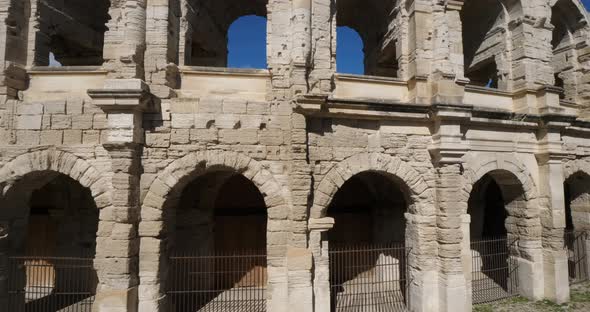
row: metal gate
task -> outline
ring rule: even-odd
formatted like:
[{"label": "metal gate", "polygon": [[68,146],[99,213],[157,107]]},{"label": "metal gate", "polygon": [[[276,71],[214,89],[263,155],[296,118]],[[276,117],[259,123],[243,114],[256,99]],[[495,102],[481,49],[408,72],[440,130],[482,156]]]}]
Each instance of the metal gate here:
[{"label": "metal gate", "polygon": [[349,312],[406,311],[408,284],[408,273],[407,260],[410,249],[401,244],[385,244],[381,245],[351,246],[331,246],[329,251],[330,269],[331,310],[335,312]]},{"label": "metal gate", "polygon": [[569,231],[565,233],[565,239],[564,239],[568,254],[568,266],[569,278],[571,283],[579,283],[589,280],[587,262],[587,254],[586,241],[588,240],[588,236],[587,232]]},{"label": "metal gate", "polygon": [[517,240],[511,240],[505,238],[494,238],[476,241],[471,242],[472,262],[472,300],[473,304],[478,304],[491,302],[512,297],[518,295],[518,263],[516,259],[511,256],[511,250],[517,246]]},{"label": "metal gate", "polygon": [[9,292],[8,311],[15,312],[25,311],[29,312],[91,312],[96,290],[97,280],[92,258],[28,257],[10,257],[8,261],[8,282]]},{"label": "metal gate", "polygon": [[259,312],[266,311],[267,258],[266,251],[261,252],[239,252],[228,254],[217,254],[208,256],[194,255],[175,255],[170,257],[167,294],[169,302],[169,311],[179,312],[212,311],[225,311],[232,312],[236,311]]}]

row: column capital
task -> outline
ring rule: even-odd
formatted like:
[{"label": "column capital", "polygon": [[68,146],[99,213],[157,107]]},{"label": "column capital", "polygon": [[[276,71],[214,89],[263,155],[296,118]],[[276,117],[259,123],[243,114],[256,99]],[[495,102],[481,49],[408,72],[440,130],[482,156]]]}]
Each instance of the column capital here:
[{"label": "column capital", "polygon": [[334,218],[326,217],[325,218],[321,218],[315,219],[313,218],[309,220],[308,229],[311,231],[325,232],[333,228],[335,223],[335,222]]},{"label": "column capital", "polygon": [[123,113],[142,112],[147,110],[152,97],[148,86],[145,82],[139,79],[110,79],[105,81],[104,87],[101,89],[94,89],[88,90],[88,94],[93,100],[94,104],[102,109],[106,113],[111,113],[116,112]]}]

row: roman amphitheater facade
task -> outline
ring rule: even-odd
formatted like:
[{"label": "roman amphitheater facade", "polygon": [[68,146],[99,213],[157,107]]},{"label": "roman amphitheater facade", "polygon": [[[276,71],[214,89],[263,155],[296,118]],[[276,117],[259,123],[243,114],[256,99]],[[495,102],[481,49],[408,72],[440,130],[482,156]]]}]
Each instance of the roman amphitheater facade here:
[{"label": "roman amphitheater facade", "polygon": [[[93,312],[206,311],[210,305],[224,311],[270,311],[469,311],[479,301],[478,282],[487,283],[503,294],[568,302],[570,281],[590,271],[590,256],[571,260],[590,247],[590,173],[590,29],[588,15],[580,0],[233,0],[0,0],[0,311],[24,311],[26,305],[38,304],[48,312],[79,304]],[[232,22],[248,14],[267,18],[267,69],[227,69],[227,31]],[[344,25],[358,31],[364,43],[366,76],[336,73],[336,28]],[[485,248],[476,249],[474,242],[493,237],[507,254],[496,263],[506,275],[477,278],[487,268]],[[81,292],[58,308],[46,303],[68,291]],[[75,271],[84,265],[60,266],[62,259],[87,259],[85,274]],[[576,249],[565,239],[572,230],[576,238]],[[389,296],[397,297],[398,308],[390,307]],[[49,66],[51,54],[62,66]]]}]

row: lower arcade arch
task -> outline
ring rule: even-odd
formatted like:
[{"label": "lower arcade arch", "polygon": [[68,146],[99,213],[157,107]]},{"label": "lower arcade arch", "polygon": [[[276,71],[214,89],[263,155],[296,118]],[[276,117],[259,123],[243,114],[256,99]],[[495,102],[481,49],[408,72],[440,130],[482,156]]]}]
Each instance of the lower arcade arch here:
[{"label": "lower arcade arch", "polygon": [[372,171],[367,171],[355,175],[345,182],[335,194],[327,210],[327,216],[334,218],[334,227],[327,234],[329,244],[331,311],[348,311],[352,309],[363,311],[398,310],[402,311],[406,309],[407,286],[407,262],[408,250],[405,245],[406,227],[405,213],[408,209],[409,197],[407,188],[396,178],[389,174]]},{"label": "lower arcade arch", "polygon": [[527,216],[527,204],[526,195],[521,183],[515,175],[505,170],[493,170],[480,178],[473,186],[468,202],[468,213],[470,217],[469,231],[468,235],[464,235],[464,239],[469,239],[471,254],[470,270],[472,294],[472,303],[479,304],[499,300],[519,294],[518,262],[517,258],[521,226],[525,226],[531,222],[526,222]]},{"label": "lower arcade arch", "polygon": [[51,171],[38,171],[25,175],[12,186],[5,195],[3,203],[4,207],[0,212],[0,220],[9,223],[8,284],[9,300],[9,311],[91,311],[98,284],[98,279],[94,264],[96,249],[96,237],[98,229],[99,211],[90,190],[75,180],[63,174]]},{"label": "lower arcade arch", "polygon": [[588,232],[590,228],[590,175],[583,172],[576,172],[565,180],[564,185],[565,211],[565,226],[564,240],[568,255],[568,271],[570,283],[577,283],[589,280],[590,276],[590,259],[588,259],[588,243],[590,239]]},{"label": "lower arcade arch", "polygon": [[265,311],[266,307],[265,291],[267,282],[266,257],[266,243],[267,215],[264,197],[252,181],[240,174],[230,170],[214,170],[201,175],[190,182],[182,189],[168,219],[171,229],[168,249],[169,261],[167,293],[170,311],[227,311],[238,305],[248,311]]}]

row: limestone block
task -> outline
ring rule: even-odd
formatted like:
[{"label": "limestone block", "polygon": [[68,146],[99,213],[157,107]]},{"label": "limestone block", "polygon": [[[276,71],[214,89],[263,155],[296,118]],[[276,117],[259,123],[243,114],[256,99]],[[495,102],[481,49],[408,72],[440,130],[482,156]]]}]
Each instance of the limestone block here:
[{"label": "limestone block", "polygon": [[196,115],[190,114],[182,114],[172,113],[171,116],[171,120],[172,128],[181,129],[189,129],[194,127],[195,125],[195,121],[194,116]]},{"label": "limestone block", "polygon": [[82,143],[82,131],[80,130],[64,130],[63,135],[63,144],[66,145],[78,145]]},{"label": "limestone block", "polygon": [[258,144],[258,130],[248,130],[244,129],[236,130],[231,130],[219,130],[219,142],[227,144]]},{"label": "limestone block", "polygon": [[55,101],[49,101],[44,103],[44,112],[47,114],[66,114],[66,102],[63,100],[59,100]]},{"label": "limestone block", "polygon": [[[66,102],[66,110],[67,114],[74,115],[79,115],[83,114],[84,110],[84,106],[89,106],[92,104],[90,103],[84,103],[83,99],[79,97],[69,97]],[[88,108],[87,113],[89,113],[93,110],[89,109]]]},{"label": "limestone block", "polygon": [[252,115],[265,115],[270,113],[270,104],[266,102],[248,102],[247,107],[247,114]]},{"label": "limestone block", "polygon": [[40,130],[42,126],[42,115],[18,115],[20,116],[16,116],[16,129],[23,130]]},{"label": "limestone block", "polygon": [[190,130],[188,129],[173,129],[171,132],[171,138],[170,140],[172,144],[188,144],[190,141]]},{"label": "limestone block", "polygon": [[40,144],[40,131],[26,130],[17,130],[16,133],[16,140],[17,144],[22,145],[24,145],[35,146]]},{"label": "limestone block", "polygon": [[72,116],[63,114],[59,114],[55,115],[51,115],[51,128],[54,129],[70,129],[72,125]]},{"label": "limestone block", "polygon": [[83,130],[85,130],[92,129],[93,125],[93,120],[94,116],[90,114],[86,114],[84,115],[76,115],[72,116],[72,129]]},{"label": "limestone block", "polygon": [[82,144],[89,145],[96,145],[100,143],[100,131],[96,130],[84,130],[82,134]]},{"label": "limestone block", "polygon": [[155,147],[166,148],[170,146],[170,133],[146,133],[146,146],[151,147]]},{"label": "limestone block", "polygon": [[200,114],[203,113],[222,113],[223,104],[221,98],[202,98],[199,103],[197,112]]},{"label": "limestone block", "polygon": [[108,124],[107,115],[105,114],[94,114],[93,119],[93,129],[98,130],[108,129]]},{"label": "limestone block", "polygon": [[284,143],[283,132],[280,130],[276,130],[272,129],[270,130],[263,130],[259,132],[259,139],[261,144],[266,145],[280,145]]},{"label": "limestone block", "polygon": [[247,101],[243,100],[233,99],[225,99],[223,102],[222,107],[223,113],[228,114],[246,114],[247,110]]},{"label": "limestone block", "polygon": [[22,103],[24,104],[19,104],[17,107],[17,114],[22,115],[39,115],[43,114],[43,104],[38,103],[34,103],[26,104]]},{"label": "limestone block", "polygon": [[63,131],[59,130],[44,130],[46,131],[41,131],[40,138],[40,144],[43,145],[61,145],[62,143]]},{"label": "limestone block", "polygon": [[215,129],[191,129],[190,132],[190,138],[191,142],[202,143],[216,143],[218,140],[218,131]]}]

